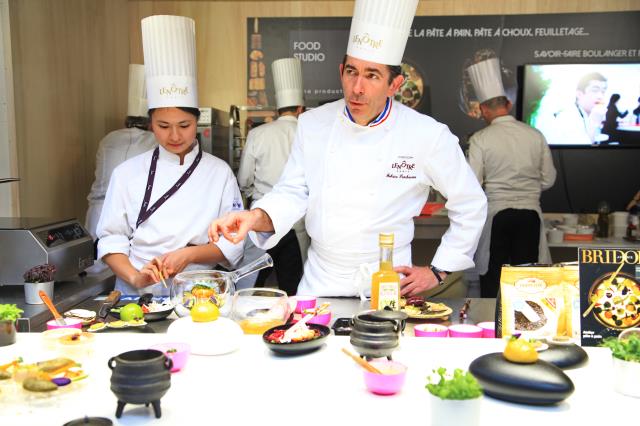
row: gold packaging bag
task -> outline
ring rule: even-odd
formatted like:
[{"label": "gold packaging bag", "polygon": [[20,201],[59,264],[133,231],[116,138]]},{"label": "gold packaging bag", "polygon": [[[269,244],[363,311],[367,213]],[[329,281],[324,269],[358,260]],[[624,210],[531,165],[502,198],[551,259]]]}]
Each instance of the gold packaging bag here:
[{"label": "gold packaging bag", "polygon": [[[500,311],[502,337],[519,333],[526,338],[542,339],[559,335],[577,339],[579,335],[579,309],[576,304],[579,299],[577,266],[569,266],[556,265],[552,266],[503,266],[501,273],[501,302]],[[578,326],[575,325],[576,317]]]}]

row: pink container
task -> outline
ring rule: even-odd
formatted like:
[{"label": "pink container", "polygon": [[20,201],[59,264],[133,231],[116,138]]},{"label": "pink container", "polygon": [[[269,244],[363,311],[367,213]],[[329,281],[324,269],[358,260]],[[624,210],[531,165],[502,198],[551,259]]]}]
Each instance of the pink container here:
[{"label": "pink container", "polygon": [[495,323],[493,322],[481,322],[476,325],[483,329],[482,333],[482,337],[485,338],[495,338]]},{"label": "pink container", "polygon": [[474,338],[481,338],[483,334],[483,329],[475,325],[467,324],[457,324],[449,326],[449,337]]},{"label": "pink container", "polygon": [[55,320],[51,320],[46,323],[47,329],[48,330],[50,330],[62,328],[70,328],[81,329],[82,327],[82,320],[74,318],[65,318],[66,325],[58,325]]},{"label": "pink container", "polygon": [[163,352],[166,356],[172,360],[173,364],[171,371],[172,373],[180,371],[186,364],[191,349],[189,344],[183,343],[173,342],[175,343],[163,343],[154,345],[149,348],[154,349]]},{"label": "pink container", "polygon": [[391,361],[374,361],[370,363],[385,374],[380,374],[374,373],[364,370],[364,378],[367,389],[374,394],[383,395],[393,395],[401,390],[405,381],[407,367],[399,362]]},{"label": "pink container", "polygon": [[315,316],[306,323],[323,325],[327,326],[330,323],[332,316],[331,312],[327,312],[327,313]]},{"label": "pink container", "polygon": [[414,335],[417,337],[448,337],[449,333],[448,327],[443,325],[437,324],[419,324],[414,327]]},{"label": "pink container", "polygon": [[316,307],[317,299],[315,296],[294,296],[290,298],[296,300],[295,313],[302,313],[306,309],[312,309]]}]

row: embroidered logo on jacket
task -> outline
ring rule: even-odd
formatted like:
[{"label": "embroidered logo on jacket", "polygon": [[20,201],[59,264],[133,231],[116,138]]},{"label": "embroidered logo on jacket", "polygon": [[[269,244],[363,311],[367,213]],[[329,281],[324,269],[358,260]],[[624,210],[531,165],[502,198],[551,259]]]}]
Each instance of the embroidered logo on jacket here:
[{"label": "embroidered logo on jacket", "polygon": [[396,160],[391,163],[390,168],[386,175],[387,178],[396,179],[417,179],[416,164],[412,156],[398,156]]}]

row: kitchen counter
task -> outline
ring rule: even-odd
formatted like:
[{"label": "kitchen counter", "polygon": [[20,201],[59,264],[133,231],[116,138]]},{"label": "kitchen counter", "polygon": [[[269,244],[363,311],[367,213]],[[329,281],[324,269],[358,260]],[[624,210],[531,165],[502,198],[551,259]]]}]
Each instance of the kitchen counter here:
[{"label": "kitchen counter", "polygon": [[[60,281],[55,281],[53,302],[57,310],[62,313],[88,300],[93,300],[94,296],[113,290],[115,283],[115,276],[108,268],[97,274],[87,274],[81,275],[72,280]],[[15,304],[24,311],[23,318],[18,325],[20,331],[42,331],[46,329],[46,321],[53,319],[52,315],[44,304],[32,305],[25,303],[24,288],[20,285],[12,285],[10,286],[0,286],[0,299],[2,303]]]},{"label": "kitchen counter", "polygon": [[[351,349],[348,337],[331,335],[318,351],[297,357],[277,356],[268,350],[259,336],[244,336],[238,351],[218,356],[191,356],[184,370],[172,375],[171,387],[161,401],[163,417],[155,419],[150,408],[139,405],[126,405],[122,419],[115,419],[116,399],[109,387],[111,372],[107,366],[109,358],[125,351],[146,348],[156,343],[169,342],[167,334],[122,333],[96,334],[94,355],[82,364],[90,376],[55,396],[33,396],[26,402],[22,389],[15,392],[3,392],[0,396],[0,424],[13,426],[53,424],[57,425],[86,415],[108,417],[117,425],[166,425],[215,423],[245,425],[280,425],[298,423],[308,425],[429,425],[430,400],[425,389],[426,378],[436,367],[467,369],[472,360],[483,354],[502,351],[505,343],[498,339],[415,338],[405,333],[392,357],[408,366],[407,380],[401,393],[391,396],[376,396],[366,391],[361,368],[341,352],[342,347]],[[638,400],[615,393],[612,386],[611,354],[606,348],[586,348],[591,360],[584,368],[565,371],[575,385],[575,392],[564,402],[551,406],[530,406],[504,402],[488,397],[483,397],[479,424],[483,426],[544,425],[575,424],[581,418],[589,418],[584,424],[601,424],[627,423]],[[28,361],[44,359],[48,354],[42,351],[40,335],[35,333],[20,333],[16,344],[0,348],[0,364],[20,355]]]}]

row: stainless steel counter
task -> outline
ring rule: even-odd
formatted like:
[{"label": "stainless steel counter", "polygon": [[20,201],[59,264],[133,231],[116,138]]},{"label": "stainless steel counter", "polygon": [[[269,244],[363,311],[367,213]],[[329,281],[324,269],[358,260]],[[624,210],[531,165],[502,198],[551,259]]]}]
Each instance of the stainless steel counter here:
[{"label": "stainless steel counter", "polygon": [[[54,293],[53,302],[58,311],[62,313],[88,300],[92,301],[97,295],[113,290],[115,283],[115,277],[109,269],[100,273],[82,275],[73,280],[65,281],[56,281],[54,285]],[[48,320],[54,319],[45,304],[33,305],[25,304],[24,287],[20,285],[11,286],[0,286],[0,303],[15,304],[24,310],[23,316],[24,320],[20,320],[18,324],[19,331],[44,331]]]}]

